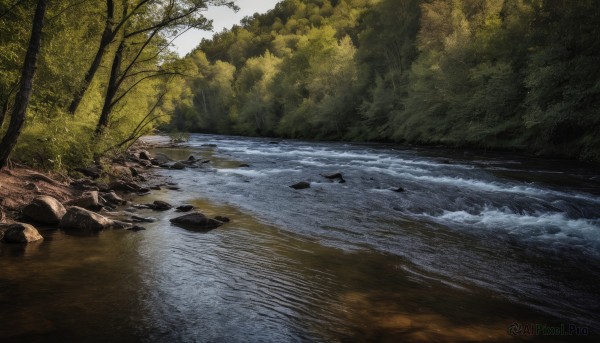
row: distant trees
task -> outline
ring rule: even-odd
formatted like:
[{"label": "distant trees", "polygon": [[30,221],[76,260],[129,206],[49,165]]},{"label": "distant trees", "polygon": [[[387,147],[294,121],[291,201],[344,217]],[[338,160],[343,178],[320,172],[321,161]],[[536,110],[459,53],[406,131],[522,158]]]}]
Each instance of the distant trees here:
[{"label": "distant trees", "polygon": [[[233,90],[234,101],[226,102],[216,112],[202,106],[210,100],[179,106],[176,112],[188,113],[190,120],[177,126],[198,131],[327,139],[388,140],[404,142],[523,150],[600,160],[600,118],[597,114],[600,73],[597,67],[600,57],[597,37],[600,20],[600,5],[597,1],[524,0],[284,0],[268,13],[246,18],[243,23],[202,42],[198,50],[205,52],[208,64],[227,63],[236,68],[231,75],[231,87],[222,84],[215,95],[219,98]],[[201,82],[190,80],[186,91],[196,100],[201,93],[205,99],[211,76],[203,73]],[[229,123],[217,127],[214,122]]]}]

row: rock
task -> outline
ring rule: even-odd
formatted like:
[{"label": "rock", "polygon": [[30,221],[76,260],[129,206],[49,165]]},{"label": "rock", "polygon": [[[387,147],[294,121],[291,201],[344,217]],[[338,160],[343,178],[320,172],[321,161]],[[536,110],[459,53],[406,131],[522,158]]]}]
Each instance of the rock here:
[{"label": "rock", "polygon": [[176,186],[167,186],[167,189],[172,190],[180,190],[180,187]]},{"label": "rock", "polygon": [[217,144],[202,144],[201,146],[205,147],[216,148],[217,146]]},{"label": "rock", "polygon": [[245,163],[240,164],[238,167],[241,168],[246,167],[250,167],[250,165]]},{"label": "rock", "polygon": [[339,183],[345,183],[346,181],[343,177],[342,173],[338,172],[333,173],[324,175],[322,175],[322,176],[330,180],[338,180]]},{"label": "rock", "polygon": [[110,228],[115,229],[128,229],[134,226],[133,225],[133,224],[122,221],[114,220],[112,220],[112,224],[111,222]]},{"label": "rock", "polygon": [[156,221],[156,219],[154,218],[147,217],[143,217],[135,215],[132,215],[131,218],[134,222],[142,222],[151,223]]},{"label": "rock", "polygon": [[187,160],[189,162],[194,162],[198,160],[192,155],[191,154]]},{"label": "rock", "polygon": [[141,160],[137,163],[140,163],[138,164],[145,168],[149,168],[153,166],[154,165],[150,162],[152,161],[145,160]]},{"label": "rock", "polygon": [[132,226],[126,229],[134,232],[136,232],[146,230],[146,228],[139,226],[136,225]]},{"label": "rock", "polygon": [[84,230],[99,231],[105,229],[111,228],[114,222],[114,221],[103,216],[77,206],[68,207],[67,213],[65,214],[60,222],[59,227],[66,229]]},{"label": "rock", "polygon": [[138,155],[139,159],[144,160],[150,161],[152,158],[151,159],[151,155],[148,151],[144,150],[141,150]]},{"label": "rock", "polygon": [[118,178],[132,178],[133,176],[131,171],[129,167],[124,166],[114,165],[111,168],[111,174],[117,177]]},{"label": "rock", "polygon": [[139,185],[133,182],[128,182],[120,180],[110,183],[108,186],[109,189],[117,191],[127,191],[131,192],[140,190],[141,188]]},{"label": "rock", "polygon": [[135,177],[141,176],[140,175],[140,174],[137,169],[134,169],[136,168],[129,166],[131,167],[128,167],[132,176]]},{"label": "rock", "polygon": [[213,219],[207,217],[201,213],[197,212],[193,212],[182,216],[171,219],[170,222],[178,226],[194,230],[208,230],[213,229],[222,225],[223,223],[217,220]]},{"label": "rock", "polygon": [[230,222],[230,219],[228,217],[222,216],[217,216],[213,219],[220,221],[224,223]]},{"label": "rock", "polygon": [[146,204],[148,207],[154,210],[159,211],[165,211],[171,209],[173,206],[170,204],[166,202],[158,200],[157,200],[152,203],[154,204]]},{"label": "rock", "polygon": [[328,179],[343,179],[343,177],[341,173],[340,172],[336,172],[334,173],[323,175],[322,176]]},{"label": "rock", "polygon": [[67,211],[63,205],[59,201],[52,197],[48,196],[38,196],[32,200],[32,202],[23,209],[22,213],[26,216],[37,222],[48,224],[58,224],[61,220]]},{"label": "rock", "polygon": [[195,208],[194,206],[190,205],[182,205],[180,206],[179,206],[175,209],[179,212],[188,212]]},{"label": "rock", "polygon": [[280,142],[278,141],[272,141],[268,142],[268,144],[280,144]]},{"label": "rock", "polygon": [[66,205],[72,206],[76,206],[92,210],[99,210],[102,206],[99,201],[98,191],[91,191],[85,193],[80,197],[67,202]]},{"label": "rock", "polygon": [[170,166],[170,170],[171,169],[181,170],[186,168],[185,164],[184,164],[181,162],[178,161],[174,163]]},{"label": "rock", "polygon": [[15,211],[19,209],[20,207],[19,203],[12,199],[8,198],[0,198],[0,207],[2,207],[7,210]]},{"label": "rock", "polygon": [[132,204],[132,207],[136,209],[147,209],[152,208],[147,205],[141,204]]},{"label": "rock", "polygon": [[156,185],[148,187],[153,190],[161,190],[161,187],[159,185]]},{"label": "rock", "polygon": [[122,205],[126,203],[126,201],[113,192],[108,192],[110,193],[104,193],[102,197],[107,201],[114,204],[118,205]]},{"label": "rock", "polygon": [[163,154],[156,154],[155,158],[151,159],[151,161],[154,165],[154,162],[152,161],[156,160],[157,161],[159,165],[168,163],[174,160],[172,160],[172,159],[167,156]]},{"label": "rock", "polygon": [[27,243],[36,241],[43,240],[43,238],[39,233],[37,229],[31,225],[22,223],[17,223],[4,226],[4,234],[2,240],[7,243]]},{"label": "rock", "polygon": [[310,183],[302,181],[288,187],[294,188],[292,189],[298,190],[303,189],[310,188]]},{"label": "rock", "polygon": [[400,193],[401,192],[405,192],[405,189],[401,187],[397,187],[397,188],[392,189],[392,191]]},{"label": "rock", "polygon": [[95,179],[99,178],[101,175],[101,171],[99,168],[95,167],[88,167],[84,168],[76,168],[73,170],[77,171],[81,173],[85,176]]}]

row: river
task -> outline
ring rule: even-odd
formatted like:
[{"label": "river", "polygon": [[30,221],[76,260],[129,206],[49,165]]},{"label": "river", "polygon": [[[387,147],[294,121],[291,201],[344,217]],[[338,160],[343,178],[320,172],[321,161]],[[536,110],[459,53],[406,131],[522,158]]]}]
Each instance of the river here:
[{"label": "river", "polygon": [[[152,150],[176,160],[194,157],[211,160],[200,168],[180,170],[157,169],[151,183],[167,180],[177,186],[130,198],[138,204],[160,199],[175,204],[193,204],[208,216],[225,215],[231,222],[205,233],[184,230],[168,223],[177,213],[140,210],[135,214],[157,218],[141,232],[109,231],[90,236],[74,236],[61,231],[43,231],[44,242],[23,247],[0,244],[0,336],[9,341],[276,342],[319,341],[453,342],[458,341],[596,341],[600,326],[600,174],[596,166],[563,161],[469,151],[403,147],[392,145],[294,141],[193,134],[181,147]],[[300,181],[310,182],[309,189],[295,190],[288,186]],[[335,172],[343,173],[344,183],[322,177]],[[550,328],[533,334],[526,329],[537,326]],[[562,327],[579,336],[551,330]]]}]

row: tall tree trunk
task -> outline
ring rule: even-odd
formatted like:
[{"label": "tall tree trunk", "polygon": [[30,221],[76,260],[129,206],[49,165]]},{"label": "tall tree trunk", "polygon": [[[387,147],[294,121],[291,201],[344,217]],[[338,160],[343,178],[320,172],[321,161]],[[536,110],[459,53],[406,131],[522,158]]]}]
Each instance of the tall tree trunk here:
[{"label": "tall tree trunk", "polygon": [[9,97],[7,97],[6,101],[3,103],[2,108],[0,111],[0,128],[1,128],[4,122],[4,120],[9,109]]},{"label": "tall tree trunk", "polygon": [[100,45],[92,62],[88,70],[85,75],[83,83],[74,95],[70,104],[68,110],[71,115],[74,115],[101,64],[103,58],[106,52],[108,47],[114,38],[115,37],[114,8],[113,0],[106,0],[107,12],[107,17],[104,30],[101,39]]},{"label": "tall tree trunk", "polygon": [[125,38],[123,38],[118,47],[113,59],[112,66],[106,93],[102,110],[101,115],[97,124],[96,131],[95,129],[96,134],[101,134],[104,130],[108,123],[110,114],[112,110],[113,106],[113,101],[119,88],[119,75],[121,71],[122,60],[123,58],[123,53],[125,45]]},{"label": "tall tree trunk", "polygon": [[15,146],[25,121],[25,116],[32,90],[33,80],[35,72],[37,60],[41,46],[42,30],[44,23],[44,17],[47,5],[47,0],[38,0],[33,21],[32,31],[28,48],[26,53],[25,60],[22,71],[19,90],[16,96],[8,129],[0,144],[0,168],[4,167],[7,163],[8,158]]}]

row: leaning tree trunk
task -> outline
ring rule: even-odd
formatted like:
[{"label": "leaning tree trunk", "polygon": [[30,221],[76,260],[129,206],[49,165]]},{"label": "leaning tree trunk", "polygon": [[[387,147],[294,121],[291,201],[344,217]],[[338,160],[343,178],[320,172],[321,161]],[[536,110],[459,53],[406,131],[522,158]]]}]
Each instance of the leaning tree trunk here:
[{"label": "leaning tree trunk", "polygon": [[101,115],[98,121],[95,133],[98,135],[102,133],[108,124],[109,120],[109,117],[113,107],[113,101],[117,93],[119,86],[119,75],[121,71],[121,67],[125,45],[125,39],[123,38],[114,56],[110,75]]},{"label": "leaning tree trunk", "polygon": [[112,0],[106,0],[107,12],[107,17],[105,23],[105,27],[101,39],[99,47],[89,68],[85,75],[83,82],[73,96],[73,98],[69,106],[68,110],[71,115],[74,115],[78,108],[96,73],[100,67],[103,58],[106,53],[108,47],[111,43],[115,36],[114,9],[114,5]]},{"label": "leaning tree trunk", "polygon": [[19,90],[16,95],[10,122],[7,131],[0,144],[0,168],[4,167],[7,163],[8,158],[15,146],[25,121],[25,116],[31,94],[37,59],[40,49],[41,44],[42,30],[44,23],[44,17],[47,5],[47,0],[38,0],[33,21],[31,36],[22,71]]}]

